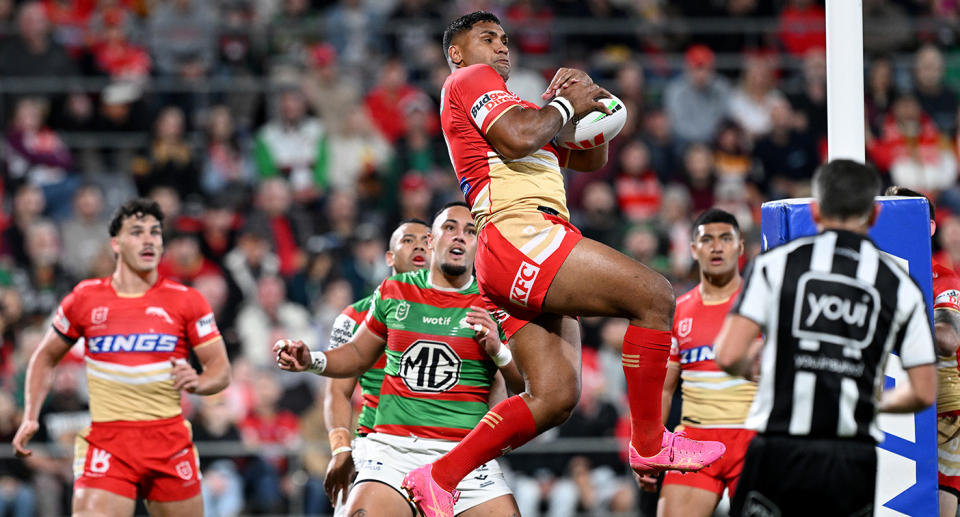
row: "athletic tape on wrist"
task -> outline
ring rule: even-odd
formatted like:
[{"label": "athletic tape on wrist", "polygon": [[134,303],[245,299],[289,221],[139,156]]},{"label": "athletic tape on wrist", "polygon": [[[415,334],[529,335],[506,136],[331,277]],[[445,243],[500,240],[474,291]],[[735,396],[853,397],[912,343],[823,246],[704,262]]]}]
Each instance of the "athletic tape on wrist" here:
[{"label": "athletic tape on wrist", "polygon": [[502,343],[501,344],[500,348],[496,355],[492,357],[492,359],[497,367],[502,367],[508,364],[512,359],[512,352],[506,344]]},{"label": "athletic tape on wrist", "polygon": [[322,374],[326,367],[327,363],[327,359],[325,353],[320,351],[310,352],[311,359],[311,363],[306,370],[316,374]]},{"label": "athletic tape on wrist", "polygon": [[331,453],[331,457],[335,456],[341,453],[347,452],[351,452],[353,449],[349,446],[344,446],[333,450]]},{"label": "athletic tape on wrist", "polygon": [[562,125],[566,125],[566,124],[574,114],[574,111],[571,103],[563,97],[557,95],[548,105],[557,109],[561,115],[563,121]]},{"label": "athletic tape on wrist", "polygon": [[343,447],[349,447],[352,439],[352,434],[349,429],[342,427],[338,427],[329,431],[328,438],[331,449],[336,450]]}]

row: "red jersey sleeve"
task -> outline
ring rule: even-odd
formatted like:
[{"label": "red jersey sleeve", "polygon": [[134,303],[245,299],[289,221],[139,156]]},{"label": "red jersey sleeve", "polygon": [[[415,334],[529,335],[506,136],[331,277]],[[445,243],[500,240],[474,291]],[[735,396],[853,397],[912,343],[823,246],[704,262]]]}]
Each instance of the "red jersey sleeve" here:
[{"label": "red jersey sleeve", "polygon": [[485,135],[492,124],[507,110],[515,106],[522,106],[521,99],[508,91],[504,80],[493,68],[485,64],[479,64],[466,67],[458,71],[450,92],[452,102],[464,107],[474,125]]},{"label": "red jersey sleeve", "polygon": [[953,271],[935,264],[934,269],[933,286],[934,310],[945,309],[960,312],[960,278]]},{"label": "red jersey sleeve", "polygon": [[70,292],[61,302],[53,318],[52,324],[56,332],[67,341],[72,343],[77,341],[83,334],[80,319],[79,311],[77,308],[77,298],[75,292]]},{"label": "red jersey sleeve", "polygon": [[221,337],[220,332],[215,321],[214,315],[212,310],[205,298],[197,291],[190,289],[189,294],[190,302],[186,311],[186,330],[187,340],[191,347],[195,348],[212,342]]}]

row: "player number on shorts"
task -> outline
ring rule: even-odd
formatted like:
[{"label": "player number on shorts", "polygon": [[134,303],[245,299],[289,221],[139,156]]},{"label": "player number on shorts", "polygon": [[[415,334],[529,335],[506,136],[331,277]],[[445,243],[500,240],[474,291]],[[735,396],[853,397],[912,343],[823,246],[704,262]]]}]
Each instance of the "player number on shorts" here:
[{"label": "player number on shorts", "polygon": [[461,360],[450,346],[443,342],[424,340],[418,340],[408,347],[401,357],[399,374],[410,391],[435,393],[446,391],[458,383],[460,374]]}]

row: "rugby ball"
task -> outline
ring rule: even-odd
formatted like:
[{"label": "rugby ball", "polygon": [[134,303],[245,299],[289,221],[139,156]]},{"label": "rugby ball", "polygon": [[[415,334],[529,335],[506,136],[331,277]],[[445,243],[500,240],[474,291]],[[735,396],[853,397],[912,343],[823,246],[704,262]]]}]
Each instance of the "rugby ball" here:
[{"label": "rugby ball", "polygon": [[555,138],[556,144],[562,147],[575,150],[583,150],[593,148],[609,142],[620,132],[626,122],[627,112],[621,100],[615,97],[600,99],[613,114],[608,115],[600,111],[596,111],[589,113],[578,120],[574,117],[563,126]]}]

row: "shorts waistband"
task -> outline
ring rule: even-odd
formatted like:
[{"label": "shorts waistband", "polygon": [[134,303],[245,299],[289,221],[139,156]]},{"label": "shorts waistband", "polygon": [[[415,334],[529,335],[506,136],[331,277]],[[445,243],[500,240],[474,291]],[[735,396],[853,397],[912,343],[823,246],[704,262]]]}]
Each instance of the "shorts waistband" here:
[{"label": "shorts waistband", "polygon": [[559,217],[560,213],[556,210],[550,207],[539,205],[541,206],[537,206],[537,210],[544,213],[555,217]]},{"label": "shorts waistband", "polygon": [[108,421],[92,422],[91,427],[129,427],[133,428],[140,427],[157,427],[171,425],[180,423],[184,421],[183,414],[172,417],[162,419],[135,421]]}]

